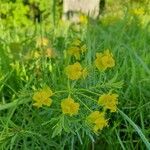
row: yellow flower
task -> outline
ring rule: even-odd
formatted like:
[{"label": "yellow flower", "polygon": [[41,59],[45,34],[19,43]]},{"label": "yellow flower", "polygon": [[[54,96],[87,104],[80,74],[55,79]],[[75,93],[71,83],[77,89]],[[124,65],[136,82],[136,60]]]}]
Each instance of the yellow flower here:
[{"label": "yellow flower", "polygon": [[75,39],[72,44],[72,45],[76,46],[80,46],[81,45],[81,41],[79,39]]},{"label": "yellow flower", "polygon": [[70,97],[67,98],[63,100],[62,99],[61,106],[63,114],[67,114],[71,116],[74,115],[76,115],[78,113],[79,107],[80,106],[79,103],[74,102],[74,100]]},{"label": "yellow flower", "polygon": [[77,80],[81,78],[82,77],[85,79],[87,77],[88,73],[86,67],[84,70],[82,67],[80,63],[78,62],[74,63],[73,65],[69,65],[65,68],[65,72],[69,79],[73,80]]},{"label": "yellow flower", "polygon": [[80,55],[86,52],[87,48],[85,44],[82,44],[80,40],[78,39],[77,39],[73,41],[71,45],[67,51],[70,56],[74,56],[77,60],[80,60]]},{"label": "yellow flower", "polygon": [[68,53],[70,56],[74,56],[77,60],[80,60],[80,48],[78,47],[73,46],[75,47],[71,47],[68,49]]},{"label": "yellow flower", "polygon": [[95,111],[91,113],[87,118],[88,122],[93,123],[95,123],[93,122],[101,116],[99,111]]},{"label": "yellow flower", "polygon": [[96,120],[95,120],[94,124],[95,123],[94,129],[93,127],[94,132],[98,132],[98,130],[102,130],[104,127],[108,126],[108,122],[105,118],[104,115],[100,115],[102,116]]},{"label": "yellow flower", "polygon": [[44,54],[46,57],[51,58],[55,58],[56,56],[56,52],[51,48],[47,48]]},{"label": "yellow flower", "polygon": [[105,50],[107,51],[104,51],[104,53],[97,53],[96,56],[97,57],[94,63],[95,63],[95,64],[98,69],[103,71],[107,69],[107,68],[111,68],[115,66],[115,59],[114,61],[112,53],[109,52],[109,50]]},{"label": "yellow flower", "polygon": [[52,103],[52,99],[48,98],[50,97],[54,94],[53,93],[49,87],[46,87],[42,89],[34,93],[36,94],[33,95],[33,99],[35,102],[33,105],[39,108],[43,106],[42,105],[50,106]]},{"label": "yellow flower", "polygon": [[36,42],[38,43],[36,43],[37,47],[46,46],[48,46],[49,42],[49,40],[47,38],[43,37],[39,38],[38,38]]},{"label": "yellow flower", "polygon": [[108,109],[112,112],[116,112],[117,108],[118,100],[118,94],[114,94],[108,93],[109,94],[104,94],[99,97],[98,104],[104,106],[104,108]]},{"label": "yellow flower", "polygon": [[79,22],[82,24],[87,24],[88,23],[88,19],[86,15],[80,15],[79,18]]},{"label": "yellow flower", "polygon": [[74,63],[73,65],[69,65],[65,68],[65,72],[69,79],[74,80],[78,80],[82,75],[82,67],[79,62]]},{"label": "yellow flower", "polygon": [[145,13],[144,8],[136,8],[132,10],[132,14],[139,16],[144,14]]},{"label": "yellow flower", "polygon": [[105,115],[104,112],[95,111],[91,113],[87,118],[88,123],[93,126],[93,130],[94,132],[98,132],[98,130],[101,130],[108,125],[108,120],[105,119]]},{"label": "yellow flower", "polygon": [[40,53],[37,51],[35,51],[34,54],[34,58],[38,59],[40,57]]}]

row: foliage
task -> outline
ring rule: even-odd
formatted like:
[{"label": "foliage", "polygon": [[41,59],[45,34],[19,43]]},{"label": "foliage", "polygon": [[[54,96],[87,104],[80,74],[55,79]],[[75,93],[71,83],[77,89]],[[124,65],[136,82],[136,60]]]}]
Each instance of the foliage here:
[{"label": "foliage", "polygon": [[57,0],[55,4],[50,1],[29,0],[30,4],[37,4],[42,16],[41,22],[34,22],[34,18],[28,16],[31,8],[20,0],[12,1],[6,1],[2,0],[0,12],[1,21],[0,28],[0,128],[0,149],[4,150],[11,149],[79,149],[83,150],[88,149],[150,149],[149,110],[150,112],[149,93],[149,76],[150,72],[149,65],[150,56],[149,53],[150,30],[149,25],[149,9],[148,5],[133,3],[130,5],[124,2],[123,4],[117,3],[117,5],[112,7],[112,2],[107,3],[105,12],[102,15],[99,20],[94,21],[87,17],[86,20],[77,24],[73,24],[68,21],[59,20],[59,13],[56,8]]}]

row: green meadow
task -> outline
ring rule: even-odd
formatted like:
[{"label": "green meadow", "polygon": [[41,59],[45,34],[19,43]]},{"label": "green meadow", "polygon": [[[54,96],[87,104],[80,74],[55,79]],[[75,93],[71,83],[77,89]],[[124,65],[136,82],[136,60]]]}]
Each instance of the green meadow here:
[{"label": "green meadow", "polygon": [[[21,0],[0,0],[0,150],[146,150],[150,150],[150,2],[145,0],[141,1],[130,0],[120,1],[106,0],[106,5],[102,13],[99,18],[95,20],[80,13],[80,22],[76,23],[66,20],[61,20],[62,6],[58,0],[30,0],[30,4],[36,4],[36,9],[32,5],[26,4]],[[39,16],[35,15],[38,7]]]}]

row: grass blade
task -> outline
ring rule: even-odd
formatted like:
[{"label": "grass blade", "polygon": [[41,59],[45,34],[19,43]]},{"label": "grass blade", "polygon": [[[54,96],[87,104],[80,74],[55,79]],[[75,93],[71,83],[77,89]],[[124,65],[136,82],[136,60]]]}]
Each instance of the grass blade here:
[{"label": "grass blade", "polygon": [[124,119],[128,121],[130,125],[134,128],[141,138],[148,150],[150,150],[150,144],[146,137],[145,136],[142,132],[140,128],[128,117],[125,113],[118,109],[119,112]]}]

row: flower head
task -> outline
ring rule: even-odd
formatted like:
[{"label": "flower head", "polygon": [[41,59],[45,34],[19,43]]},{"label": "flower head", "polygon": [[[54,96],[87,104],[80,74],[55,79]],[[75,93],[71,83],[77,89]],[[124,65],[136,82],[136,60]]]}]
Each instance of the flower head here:
[{"label": "flower head", "polygon": [[77,39],[75,39],[72,43],[72,45],[76,46],[80,46],[81,44],[81,40]]},{"label": "flower head", "polygon": [[116,112],[117,108],[118,100],[118,94],[114,94],[108,93],[109,94],[104,94],[99,97],[98,104],[102,106],[107,109],[108,109],[112,112]]},{"label": "flower head", "polygon": [[137,16],[143,15],[145,13],[144,8],[136,8],[132,10],[132,14],[133,14]]},{"label": "flower head", "polygon": [[33,105],[39,108],[43,106],[41,105],[50,106],[52,103],[52,99],[48,98],[50,97],[54,94],[53,93],[49,87],[46,87],[34,93],[33,98],[33,99],[35,102]]},{"label": "flower head", "polygon": [[93,130],[94,132],[98,132],[98,130],[101,130],[108,125],[108,121],[109,120],[105,119],[105,114],[103,112],[95,111],[91,113],[87,118],[88,123],[93,126]]},{"label": "flower head", "polygon": [[70,56],[74,56],[77,60],[80,60],[80,48],[78,47],[73,46],[68,49],[68,53]]},{"label": "flower head", "polygon": [[61,106],[63,114],[67,114],[71,116],[74,115],[76,115],[78,113],[79,107],[80,106],[79,103],[74,102],[74,100],[70,97],[67,98],[63,100],[62,99]]},{"label": "flower head", "polygon": [[51,58],[55,58],[56,56],[56,51],[55,53],[54,49],[50,48],[47,48],[44,54],[46,57]]},{"label": "flower head", "polygon": [[67,51],[70,56],[73,56],[77,59],[75,60],[80,60],[80,55],[86,52],[87,48],[85,44],[82,43],[79,39],[75,39],[72,43],[70,47],[69,47]]},{"label": "flower head", "polygon": [[81,78],[81,77],[85,78],[86,77],[88,73],[87,74],[87,69],[83,69],[80,63],[78,62],[74,63],[73,65],[69,65],[65,68],[65,72],[69,79],[73,80],[77,80]]},{"label": "flower head", "polygon": [[86,15],[80,15],[79,18],[79,22],[82,24],[87,24],[88,23],[88,19]]},{"label": "flower head", "polygon": [[33,54],[33,58],[37,59],[40,58],[41,55],[40,54],[38,51],[35,51]]},{"label": "flower head", "polygon": [[97,53],[96,56],[97,57],[95,61],[95,64],[98,69],[103,71],[107,69],[107,68],[111,68],[115,66],[115,59],[114,61],[112,53],[109,52],[109,50],[105,50],[107,51],[104,51],[104,53]]},{"label": "flower head", "polygon": [[49,40],[47,38],[43,37],[39,38],[38,38],[36,42],[37,47],[46,46],[48,46],[49,42]]}]

